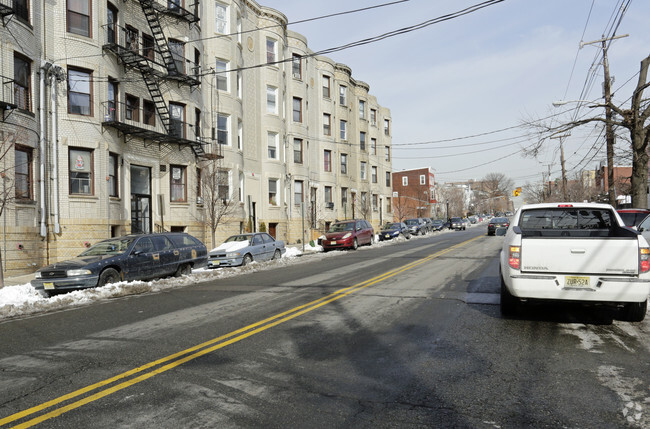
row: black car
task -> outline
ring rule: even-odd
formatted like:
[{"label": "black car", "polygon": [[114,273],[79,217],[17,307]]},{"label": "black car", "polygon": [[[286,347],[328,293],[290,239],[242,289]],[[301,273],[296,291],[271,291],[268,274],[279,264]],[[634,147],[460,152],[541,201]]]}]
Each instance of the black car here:
[{"label": "black car", "polygon": [[427,232],[427,226],[425,221],[421,218],[413,218],[411,219],[407,219],[403,222],[409,227],[409,229],[412,235],[425,235]]},{"label": "black car", "polygon": [[465,230],[466,226],[462,219],[459,217],[453,217],[449,220],[450,224],[449,229],[462,230],[460,229]]},{"label": "black car", "polygon": [[401,234],[405,239],[410,239],[411,235],[409,228],[405,223],[401,222],[395,222],[393,223],[387,223],[382,229],[379,233],[379,240],[382,241],[388,240],[399,237]]},{"label": "black car", "polygon": [[442,230],[445,226],[445,222],[443,220],[439,220],[439,219],[437,220],[433,220],[432,222],[432,226],[434,231],[438,231]]},{"label": "black car", "polygon": [[505,217],[495,217],[490,220],[488,224],[487,231],[487,235],[495,235],[497,228],[508,228],[509,226],[509,219]]},{"label": "black car", "polygon": [[55,263],[41,269],[35,273],[35,279],[31,281],[31,285],[45,296],[51,296],[57,292],[96,287],[121,281],[146,280],[174,275],[178,276],[190,274],[193,268],[199,268],[207,265],[207,248],[200,240],[186,233],[158,233],[143,235],[130,235],[103,240],[90,247],[76,258]]}]

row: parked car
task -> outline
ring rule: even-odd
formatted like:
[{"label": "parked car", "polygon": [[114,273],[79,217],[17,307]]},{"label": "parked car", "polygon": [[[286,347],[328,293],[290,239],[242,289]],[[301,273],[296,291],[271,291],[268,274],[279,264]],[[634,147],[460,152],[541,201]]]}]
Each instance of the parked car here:
[{"label": "parked car", "polygon": [[432,222],[432,226],[434,230],[435,231],[439,231],[443,229],[444,227],[444,222],[445,221],[437,219],[439,220],[433,220]]},{"label": "parked car", "polygon": [[508,218],[504,217],[494,217],[496,218],[492,218],[488,224],[487,229],[487,235],[495,235],[496,233],[497,228],[508,228],[510,224],[510,222]]},{"label": "parked car", "polygon": [[451,217],[449,223],[450,221],[450,225],[449,227],[450,229],[459,230],[464,230],[466,229],[466,225],[465,225],[460,217]]},{"label": "parked car", "polygon": [[471,226],[470,221],[469,222],[468,218],[462,218],[462,221],[465,226],[466,227],[467,227]]},{"label": "parked car", "polygon": [[183,233],[158,233],[142,235],[130,235],[103,240],[90,247],[76,258],[55,263],[40,269],[35,274],[35,279],[31,281],[31,285],[42,294],[49,297],[59,291],[66,291],[103,286],[107,284],[121,281],[146,280],[174,275],[178,276],[190,274],[193,268],[201,268],[207,265],[207,248],[201,241],[191,235]]},{"label": "parked car", "polygon": [[366,220],[346,220],[344,221],[338,221],[332,224],[321,243],[324,251],[343,249],[351,249],[356,250],[358,246],[366,244],[371,245],[374,243],[374,229]]},{"label": "parked car", "polygon": [[411,238],[410,230],[406,224],[402,222],[395,222],[393,223],[387,223],[381,230],[379,234],[379,240],[382,241],[389,240],[401,236],[407,239]]},{"label": "parked car", "polygon": [[625,224],[625,226],[631,227],[636,229],[639,225],[650,213],[650,209],[636,208],[627,208],[625,209],[618,209],[617,212]]},{"label": "parked car", "polygon": [[270,234],[263,232],[249,233],[234,235],[230,237],[223,243],[208,253],[208,267],[213,268],[239,266],[244,266],[254,261],[264,261],[280,259],[284,253],[286,253],[285,243],[280,240],[275,240]]},{"label": "parked car", "polygon": [[412,235],[425,235],[427,232],[427,227],[425,221],[421,218],[414,218],[410,219],[406,219],[404,222],[409,228]]},{"label": "parked car", "polygon": [[426,228],[426,233],[432,232],[434,230],[432,222],[432,219],[428,217],[423,217],[425,218],[421,218],[424,220]]}]

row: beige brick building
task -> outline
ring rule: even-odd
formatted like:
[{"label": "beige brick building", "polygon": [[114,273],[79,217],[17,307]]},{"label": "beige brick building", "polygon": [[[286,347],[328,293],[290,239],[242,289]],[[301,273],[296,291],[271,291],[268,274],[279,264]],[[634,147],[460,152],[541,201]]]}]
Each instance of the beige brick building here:
[{"label": "beige brick building", "polygon": [[[0,132],[2,147],[3,206],[0,231],[4,275],[28,273],[41,266],[79,254],[89,244],[111,236],[167,230],[185,230],[212,246],[211,201],[225,214],[216,228],[216,244],[234,232],[264,228],[289,243],[316,238],[334,219],[366,218],[376,226],[391,218],[391,111],[379,105],[366,83],[354,79],[350,68],[329,58],[314,55],[303,36],[288,30],[284,14],[251,1],[222,0],[197,3],[199,7],[178,1],[146,0],[44,2],[40,0],[0,0],[0,73],[2,77]],[[219,182],[207,180],[212,171]]]}]

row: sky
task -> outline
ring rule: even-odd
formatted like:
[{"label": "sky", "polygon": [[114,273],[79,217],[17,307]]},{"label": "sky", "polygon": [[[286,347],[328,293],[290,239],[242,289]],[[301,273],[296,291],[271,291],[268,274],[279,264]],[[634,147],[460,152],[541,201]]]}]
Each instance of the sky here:
[{"label": "sky", "polygon": [[[559,139],[548,139],[537,157],[523,155],[523,150],[539,140],[523,123],[551,117],[554,125],[569,121],[579,104],[574,102],[555,108],[552,103],[561,100],[602,100],[603,67],[601,44],[580,46],[612,34],[629,36],[612,41],[607,51],[615,105],[625,106],[637,83],[641,60],[650,54],[650,3],[646,0],[506,0],[459,17],[372,43],[332,53],[328,57],[351,68],[354,79],[368,83],[379,104],[392,112],[393,171],[429,167],[433,169],[437,182],[479,180],[490,173],[505,173],[518,186],[541,181],[550,174],[551,179],[561,177]],[[483,0],[371,0],[312,2],[301,0],[259,0],[258,4],[278,10],[289,19],[289,29],[305,36],[312,51],[320,51],[422,23],[479,4]],[[606,158],[602,126],[591,125],[575,130],[563,140],[568,179],[584,169],[596,169]],[[359,12],[295,24],[290,23],[337,13],[387,4],[396,3]],[[578,114],[604,115],[603,109],[582,107]],[[618,152],[629,145],[620,138],[616,146]],[[622,159],[618,164],[630,164]]]}]

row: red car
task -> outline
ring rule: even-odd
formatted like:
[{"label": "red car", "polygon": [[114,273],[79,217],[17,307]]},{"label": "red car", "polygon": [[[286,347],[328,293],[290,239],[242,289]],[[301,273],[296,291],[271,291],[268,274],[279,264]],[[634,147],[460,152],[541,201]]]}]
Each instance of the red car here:
[{"label": "red car", "polygon": [[356,250],[358,246],[366,244],[371,245],[374,243],[374,229],[366,220],[347,220],[335,222],[331,225],[329,230],[326,234],[324,239],[320,242],[325,252],[326,251],[340,249],[351,249]]},{"label": "red car", "polygon": [[625,226],[631,227],[636,229],[641,222],[650,214],[650,210],[641,208],[628,208],[624,209],[618,209],[617,212],[620,216],[624,222]]}]

